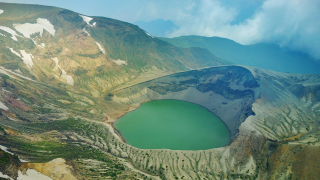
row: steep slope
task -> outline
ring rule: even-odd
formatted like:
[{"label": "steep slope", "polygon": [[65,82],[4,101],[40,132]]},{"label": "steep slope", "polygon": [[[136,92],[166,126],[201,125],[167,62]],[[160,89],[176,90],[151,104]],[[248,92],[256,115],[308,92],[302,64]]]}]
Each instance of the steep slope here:
[{"label": "steep slope", "polygon": [[[201,71],[194,70],[192,71],[183,72],[149,81],[114,92],[113,101],[127,104],[144,102],[148,100],[167,99],[175,99],[187,101],[201,105],[220,117],[228,127],[231,132],[231,137],[234,138],[237,136],[239,126],[247,117],[254,114],[251,110],[252,103],[260,96],[260,87],[258,82],[254,78],[248,70],[240,67],[224,66],[226,67],[202,69]],[[146,93],[140,93],[140,91],[144,91]],[[134,94],[142,94],[140,96]]]},{"label": "steep slope", "polygon": [[[318,179],[320,135],[319,127],[320,107],[320,76],[282,73],[257,68],[236,66],[222,66],[179,72],[186,69],[212,65],[209,59],[218,64],[223,62],[202,48],[180,49],[148,35],[142,30],[130,24],[106,18],[84,16],[70,11],[51,7],[4,4],[0,4],[5,13],[0,14],[1,31],[0,40],[0,144],[1,176],[16,178],[22,176],[35,179],[35,175],[53,179],[238,179]],[[222,119],[231,131],[232,138],[227,146],[214,149],[198,151],[176,151],[165,149],[144,150],[133,147],[123,142],[120,135],[112,128],[112,123],[124,114],[137,108],[142,103],[152,100],[169,98],[188,101],[202,105]],[[9,150],[12,154],[2,152]]]},{"label": "steep slope", "polygon": [[[316,157],[319,151],[320,137],[318,124],[320,112],[319,99],[319,91],[320,77],[316,75],[294,75],[264,70],[234,66],[224,66],[177,73],[152,80],[129,87],[117,90],[110,94],[104,99],[97,99],[70,91],[59,89],[26,79],[11,71],[3,69],[1,73],[1,115],[1,126],[5,133],[0,136],[0,144],[8,148],[24,159],[34,162],[47,162],[57,158],[67,159],[78,174],[73,174],[74,177],[96,179],[110,178],[116,176],[120,179],[124,177],[138,177],[156,179],[160,177],[167,179],[193,179],[197,178],[216,179],[224,178],[231,179],[255,178],[266,179],[301,179],[318,179],[318,165]],[[140,103],[151,100],[168,98],[188,101],[202,105],[218,115],[225,122],[232,134],[232,138],[228,146],[202,151],[142,150],[124,143],[111,125],[117,118],[138,107]],[[18,171],[10,173],[12,177],[18,176]],[[52,177],[48,171],[41,172]],[[15,168],[21,171],[24,166]]]},{"label": "steep slope", "polygon": [[[32,163],[22,163],[18,161],[13,165],[7,163],[1,170],[0,176],[15,178],[21,176],[29,176],[34,179],[38,171],[52,179],[68,179],[72,178],[85,179],[117,178],[124,179],[143,178],[160,179],[154,176],[137,169],[124,159],[112,155],[106,151],[100,150],[100,146],[93,146],[86,143],[86,136],[90,134],[97,137],[102,137],[101,142],[105,141],[109,128],[107,124],[98,122],[114,119],[124,112],[128,106],[108,101],[110,92],[119,86],[126,86],[127,82],[133,84],[176,72],[200,67],[230,64],[213,56],[209,51],[199,48],[181,49],[149,35],[143,30],[134,25],[116,20],[102,17],[90,17],[59,8],[42,6],[0,3],[1,12],[0,17],[0,127],[0,140],[1,148],[6,148]],[[96,135],[97,128],[103,128],[100,135]],[[61,131],[71,133],[68,135],[62,134]]]},{"label": "steep slope", "polygon": [[195,47],[207,48],[210,52],[220,58],[231,62],[235,64],[252,66],[275,71],[282,72],[298,73],[311,74],[319,74],[320,62],[318,62],[314,59],[305,54],[284,49],[282,49],[277,46],[269,44],[264,44],[242,45],[228,39],[216,37],[188,36],[180,36],[182,37],[170,38],[159,38],[170,43],[178,47],[186,48]]},{"label": "steep slope", "polygon": [[74,86],[82,91],[97,97],[103,96],[106,91],[146,73],[157,72],[162,75],[192,68],[229,64],[228,62],[218,59],[209,52],[200,48],[184,49],[177,48],[168,43],[148,35],[145,31],[134,25],[116,20],[102,17],[89,17],[71,11],[58,8],[32,5],[23,5],[0,3],[3,12],[0,16],[0,38],[1,44],[0,48],[1,54],[0,65],[8,69],[15,70],[20,73],[35,80],[57,85],[62,88],[66,84]]},{"label": "steep slope", "polygon": [[[244,68],[236,66],[226,66],[179,73],[163,77],[114,92],[113,101],[125,104],[138,103],[158,99],[176,99],[188,101],[202,105],[219,116],[226,124],[231,131],[232,137],[230,144],[226,147],[201,151],[141,150],[119,142],[116,155],[125,152],[132,158],[135,165],[150,172],[161,171],[161,167],[165,166],[164,173],[168,179],[179,178],[193,179],[197,178],[216,179],[224,178],[229,179],[250,179],[254,178],[263,179],[319,179],[317,159],[312,159],[319,151],[319,96],[320,75],[296,75],[252,68]],[[149,154],[147,162],[143,155]]]}]

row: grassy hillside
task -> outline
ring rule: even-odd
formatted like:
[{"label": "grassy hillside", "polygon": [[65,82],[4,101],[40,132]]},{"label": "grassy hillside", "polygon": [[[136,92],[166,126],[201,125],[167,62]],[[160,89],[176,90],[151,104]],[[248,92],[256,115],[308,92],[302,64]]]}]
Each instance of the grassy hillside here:
[{"label": "grassy hillside", "polygon": [[195,47],[207,48],[211,53],[218,57],[239,65],[245,65],[268,69],[280,72],[300,73],[304,73],[319,74],[320,63],[316,61],[312,58],[305,54],[284,49],[279,48],[278,46],[266,44],[242,45],[228,39],[216,37],[188,36],[183,36],[175,38],[159,38],[170,43],[178,47],[186,48]]},{"label": "grassy hillside", "polygon": [[[207,49],[190,45],[188,40],[182,47],[177,47],[158,38],[154,38],[135,25],[104,17],[84,17],[75,12],[59,8],[31,5],[20,5],[0,3],[0,9],[4,11],[0,16],[0,149],[0,176],[21,179],[29,172],[41,173],[53,179],[69,180],[82,179],[170,179],[319,179],[319,161],[320,133],[318,125],[320,114],[320,75],[295,75],[254,68],[246,68],[234,66],[226,66],[197,69],[203,67],[228,64],[230,63],[215,56]],[[142,150],[129,145],[122,141],[120,134],[111,126],[118,118],[139,107],[141,103],[157,99],[177,99],[196,103],[219,116],[228,126],[234,137],[227,146],[215,149],[196,151],[174,151],[166,149],[152,150]],[[245,59],[251,56],[238,44],[220,38],[213,50],[220,50],[222,54]],[[264,45],[260,50],[256,46],[252,53],[261,58],[265,56],[280,57],[285,55],[271,48],[264,56]],[[29,176],[28,179],[45,179]],[[288,68],[290,63],[284,63]]]},{"label": "grassy hillside", "polygon": [[[113,19],[102,17],[89,17],[83,18],[81,14],[67,10],[59,8],[35,5],[29,5],[0,3],[1,8],[4,12],[0,16],[0,43],[0,66],[15,71],[19,70],[22,74],[35,80],[59,87],[68,88],[67,84],[69,79],[69,83],[73,84],[76,89],[84,93],[97,97],[105,96],[110,90],[142,76],[142,80],[172,73],[196,68],[230,64],[229,62],[219,59],[203,48],[179,48],[157,38],[151,36],[137,26],[132,24]],[[40,31],[35,31],[26,36],[25,32],[32,31],[40,28],[33,26],[38,23],[39,19],[43,22],[47,22],[52,28],[52,30],[44,29]],[[23,59],[27,59],[21,53],[23,51],[30,55],[32,67],[27,67]],[[22,30],[16,27],[23,26]],[[41,43],[46,47],[40,47]],[[89,19],[88,23],[84,20]],[[10,31],[16,34],[12,35]]]}]

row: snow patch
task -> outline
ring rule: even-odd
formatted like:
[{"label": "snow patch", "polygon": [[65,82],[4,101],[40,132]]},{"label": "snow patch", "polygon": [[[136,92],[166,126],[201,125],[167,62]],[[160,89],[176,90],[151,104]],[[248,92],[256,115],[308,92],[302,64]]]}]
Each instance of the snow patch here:
[{"label": "snow patch", "polygon": [[32,54],[29,54],[24,51],[26,50],[20,50],[21,55],[22,53],[22,58],[24,62],[29,69],[32,69],[30,68],[34,65],[33,64],[32,58],[34,58]]},{"label": "snow patch", "polygon": [[89,36],[91,36],[85,29],[84,27],[83,31]]},{"label": "snow patch", "polygon": [[92,27],[94,26],[89,23],[93,18],[82,15],[78,15],[81,17],[82,17],[83,21],[84,21],[89,25]]},{"label": "snow patch", "polygon": [[15,36],[22,37],[18,35],[15,31],[8,27],[4,26],[0,26],[0,29],[7,32],[11,34],[13,36],[11,38],[16,41],[18,41],[17,37]]},{"label": "snow patch", "polygon": [[54,27],[47,19],[39,18],[38,19],[36,24],[27,23],[23,24],[13,24],[13,25],[16,30],[24,35],[24,37],[30,38],[30,34],[31,35],[35,33],[40,32],[40,36],[42,36],[43,32],[44,29],[49,32],[53,37],[55,33],[55,31]]},{"label": "snow patch", "polygon": [[33,42],[34,44],[43,49],[44,49],[45,45],[44,43],[38,44],[37,44],[35,40],[30,38]]},{"label": "snow patch", "polygon": [[[24,79],[29,80],[35,82],[36,82],[36,81],[28,77],[21,75],[23,73],[19,74],[11,70],[5,68],[1,66],[0,67],[0,73],[6,74],[7,75],[12,78],[15,78],[13,76],[8,73],[9,72],[15,75]],[[19,71],[21,72],[20,69]]]},{"label": "snow patch", "polygon": [[12,94],[12,92],[8,91],[3,88],[2,89],[3,92]]},{"label": "snow patch", "polygon": [[96,22],[95,22],[91,25],[96,26]]},{"label": "snow patch", "polygon": [[13,77],[4,70],[3,71],[4,68],[0,66],[2,69],[0,69],[0,73],[4,74],[10,77],[11,78],[15,78]]},{"label": "snow patch", "polygon": [[9,48],[11,52],[15,54],[16,55],[21,58],[21,55],[17,52],[14,50],[12,49],[14,48]]},{"label": "snow patch", "polygon": [[1,8],[0,10],[0,14],[2,14],[4,12]]},{"label": "snow patch", "polygon": [[127,62],[123,60],[117,59],[119,60],[111,60],[114,62],[118,65],[127,65]]},{"label": "snow patch", "polygon": [[41,25],[45,30],[46,30],[53,36],[55,35],[55,31],[54,27],[47,19],[39,18],[37,20],[37,24]]},{"label": "snow patch", "polygon": [[106,54],[105,50],[103,49],[101,45],[97,42],[96,43],[100,50],[103,54]]},{"label": "snow patch", "polygon": [[8,111],[10,109],[6,106],[5,105],[5,104],[0,101],[0,109],[2,109]]},{"label": "snow patch", "polygon": [[9,177],[10,176],[3,174],[1,171],[0,173],[0,178],[10,179],[11,180],[15,180],[13,178]]},{"label": "snow patch", "polygon": [[[8,152],[8,148],[4,146],[0,145],[0,148],[4,151],[12,155],[14,155],[14,153],[13,153],[9,151]],[[28,162],[28,161],[21,159],[18,155],[19,160],[22,162]],[[10,119],[13,119],[9,117],[7,117]],[[16,120],[15,119],[15,121],[16,121]],[[0,177],[1,177],[1,176],[0,175]]]},{"label": "snow patch", "polygon": [[23,174],[19,169],[17,180],[51,180],[53,179],[33,169],[28,169],[26,172],[26,174]]},{"label": "snow patch", "polygon": [[52,160],[49,162],[54,163],[60,163],[65,164],[66,162],[66,160],[61,158],[57,158]]},{"label": "snow patch", "polygon": [[39,32],[41,37],[42,35],[44,30],[48,31],[53,37],[55,33],[55,31],[54,26],[46,19],[38,18],[36,24],[24,23],[26,24],[13,24],[14,28],[19,32],[22,33],[24,37],[31,39],[35,45],[39,46],[40,48],[44,48],[45,46],[45,44],[43,43],[37,44],[35,40],[30,37],[33,34]]},{"label": "snow patch", "polygon": [[0,145],[0,148],[4,151],[12,155],[14,155],[14,153],[13,153],[9,151],[8,152],[8,148],[4,146]]},{"label": "snow patch", "polygon": [[22,159],[19,157],[20,162],[29,162],[29,161]]},{"label": "snow patch", "polygon": [[15,122],[19,121],[15,119],[10,117],[6,117],[12,121],[17,121]]},{"label": "snow patch", "polygon": [[6,37],[6,36],[0,33],[0,35]]},{"label": "snow patch", "polygon": [[155,38],[153,36],[146,32],[145,32],[147,35],[153,38]]},{"label": "snow patch", "polygon": [[65,70],[64,70],[60,67],[58,63],[59,61],[57,57],[51,59],[56,63],[56,65],[62,72],[61,77],[65,79],[66,79],[67,83],[73,86],[74,85],[74,81],[72,77],[72,76],[66,74]]}]

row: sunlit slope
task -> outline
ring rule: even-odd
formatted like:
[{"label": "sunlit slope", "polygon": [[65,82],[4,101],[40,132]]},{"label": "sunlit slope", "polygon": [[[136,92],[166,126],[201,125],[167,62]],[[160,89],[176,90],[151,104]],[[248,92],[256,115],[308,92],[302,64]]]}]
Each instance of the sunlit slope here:
[{"label": "sunlit slope", "polygon": [[306,54],[301,53],[279,48],[278,46],[269,44],[264,44],[242,45],[228,39],[217,37],[188,36],[187,36],[180,36],[182,37],[171,38],[159,38],[170,43],[178,47],[186,48],[193,47],[197,47],[206,48],[213,54],[218,57],[239,65],[245,65],[257,67],[264,69],[274,70],[280,72],[300,73],[313,74],[320,74],[320,63]]},{"label": "sunlit slope", "polygon": [[[275,72],[256,68],[247,68],[236,66],[223,66],[177,73],[152,80],[110,93],[107,98],[97,98],[71,90],[51,86],[40,82],[36,82],[9,70],[1,69],[0,74],[0,112],[0,145],[7,147],[9,151],[30,162],[20,164],[20,161],[11,161],[1,168],[0,172],[14,178],[25,168],[32,168],[51,177],[64,176],[64,172],[60,171],[49,174],[50,169],[45,169],[55,160],[61,158],[66,159],[69,164],[67,169],[74,169],[81,173],[76,176],[80,179],[103,179],[126,176],[130,179],[137,175],[143,179],[147,179],[147,175],[160,176],[164,179],[173,179],[177,176],[186,179],[206,178],[211,179],[218,179],[222,176],[232,179],[253,179],[259,177],[263,179],[290,179],[318,179],[318,158],[320,142],[320,136],[318,124],[319,110],[319,75],[301,75]],[[199,151],[144,150],[133,147],[123,142],[112,128],[110,124],[127,112],[135,109],[143,102],[159,99],[177,99],[200,104],[220,117],[226,124],[232,135],[231,143],[224,147]],[[64,162],[50,168],[65,166]],[[13,163],[14,167],[8,167]]]},{"label": "sunlit slope", "polygon": [[[1,3],[0,20],[0,149],[0,171],[4,176],[19,179],[31,172],[37,171],[53,179],[127,179],[293,179],[319,179],[319,161],[320,133],[319,129],[320,105],[320,75],[281,73],[252,67],[234,66],[223,66],[185,71],[189,68],[217,65],[226,63],[202,48],[181,49],[150,36],[136,26],[112,19],[86,16],[60,8],[26,5],[11,5]],[[136,148],[126,144],[112,127],[112,123],[125,114],[139,107],[142,102],[159,99],[174,99],[192,102],[203,106],[218,116],[224,121],[231,133],[231,142],[224,147],[201,151],[146,150]]]},{"label": "sunlit slope", "polygon": [[0,8],[3,12],[0,16],[0,54],[0,66],[20,73],[23,75],[42,82],[57,85],[61,87],[70,85],[78,88],[95,96],[100,96],[110,89],[136,78],[146,73],[169,74],[174,72],[187,70],[193,68],[230,64],[229,62],[219,59],[206,50],[201,48],[192,48],[184,49],[178,48],[168,43],[151,36],[137,26],[125,22],[103,17],[91,17],[83,15],[67,10],[59,8],[34,5],[24,5],[0,3]]}]

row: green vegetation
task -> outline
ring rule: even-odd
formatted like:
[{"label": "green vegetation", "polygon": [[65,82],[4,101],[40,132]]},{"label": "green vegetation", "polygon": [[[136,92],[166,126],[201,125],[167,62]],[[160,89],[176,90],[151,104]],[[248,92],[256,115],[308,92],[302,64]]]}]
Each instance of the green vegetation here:
[{"label": "green vegetation", "polygon": [[0,77],[6,80],[10,78],[8,75],[4,74],[0,74]]},{"label": "green vegetation", "polygon": [[79,76],[87,73],[89,71],[81,67],[78,67],[74,73],[76,76]]},{"label": "green vegetation", "polygon": [[[115,178],[125,176],[130,177],[136,174],[134,173],[128,173],[124,165],[120,163],[117,159],[102,151],[89,145],[84,144],[80,142],[73,142],[69,140],[61,139],[60,138],[56,139],[54,133],[52,137],[45,134],[52,130],[64,131],[82,133],[105,135],[99,128],[104,128],[99,125],[95,125],[95,123],[87,122],[80,119],[69,118],[61,121],[54,121],[46,123],[39,123],[27,124],[26,128],[36,128],[40,133],[43,132],[44,134],[38,134],[43,140],[33,141],[27,140],[23,137],[7,136],[7,141],[11,142],[10,146],[19,148],[20,153],[18,154],[24,155],[30,158],[35,162],[42,163],[50,161],[56,158],[63,158],[71,161],[76,164],[82,176],[92,178],[98,175],[101,177],[111,177]],[[10,156],[4,152],[4,156],[0,158],[0,164],[7,164],[10,159]],[[101,163],[93,168],[86,168],[93,165],[86,163],[87,158]]]},{"label": "green vegetation", "polygon": [[64,141],[60,141],[46,140],[34,142],[30,141],[26,141],[20,138],[11,138],[22,153],[35,160],[33,162],[39,162],[44,163],[56,158],[63,158],[69,160],[75,160],[80,158],[87,159],[96,159],[100,161],[108,161],[108,159],[103,152],[97,149],[87,145],[74,144]]},{"label": "green vegetation", "polygon": [[4,151],[3,152],[0,148],[0,167],[6,166],[7,165],[11,162],[19,162],[19,157],[14,155],[12,155]]},{"label": "green vegetation", "polygon": [[[172,158],[173,162],[164,157],[158,161],[156,151],[152,153],[127,146],[111,136],[103,121],[112,120],[132,107],[127,104],[117,103],[111,100],[116,95],[123,98],[139,93],[142,88],[150,88],[152,93],[146,95],[146,100],[157,93],[166,95],[170,92],[178,93],[191,87],[210,96],[214,93],[228,99],[220,107],[232,105],[232,100],[239,100],[247,109],[238,106],[226,113],[232,113],[238,109],[240,114],[235,126],[239,126],[247,116],[254,115],[250,106],[254,100],[256,93],[260,93],[259,84],[248,69],[232,66],[174,73],[180,71],[209,66],[231,64],[227,60],[239,64],[256,65],[265,69],[272,66],[273,70],[298,72],[291,64],[299,65],[299,72],[319,72],[319,66],[315,63],[307,65],[312,59],[301,54],[287,51],[265,44],[246,46],[221,38],[209,38],[192,36],[169,39],[151,38],[141,29],[131,24],[108,18],[94,17],[92,22],[96,22],[96,27],[89,27],[77,13],[67,10],[51,7],[0,3],[1,8],[5,11],[1,16],[1,25],[14,29],[13,24],[36,23],[39,17],[47,19],[52,23],[56,31],[54,37],[45,30],[41,38],[38,32],[30,36],[38,43],[45,43],[45,48],[38,47],[31,39],[18,37],[18,41],[14,41],[9,33],[1,30],[0,43],[0,63],[12,77],[0,72],[1,100],[11,110],[0,113],[0,142],[18,155],[33,162],[45,163],[56,158],[64,158],[83,179],[148,179],[145,175],[132,171],[124,164],[131,162],[136,168],[153,175],[157,175],[164,179],[172,174],[171,179],[188,179],[177,172],[181,170],[192,169],[195,173],[194,178],[208,179],[205,174],[224,179],[256,179],[260,172],[263,177],[268,177],[268,168],[273,166],[271,159],[265,156],[275,154],[277,148],[264,143],[277,144],[270,139],[252,134],[253,140],[244,140],[247,150],[240,146],[235,148],[230,143],[230,160],[235,154],[235,169],[246,165],[246,160],[240,158],[252,153],[257,169],[252,175],[248,169],[243,174],[216,172],[211,162],[222,155],[219,149],[216,154],[193,152],[183,152],[182,156],[166,150],[160,152]],[[292,76],[287,80],[269,76],[256,72],[260,82],[266,87],[267,78],[269,84],[290,87],[286,94],[290,97],[291,85],[298,84],[298,92],[307,81],[309,89],[301,90],[302,94],[293,94],[297,97],[301,97],[310,92],[312,104],[318,102],[317,88],[309,84],[314,78]],[[294,125],[306,130],[313,137],[305,145],[319,145],[319,134],[315,134],[315,123],[308,118],[299,118],[287,127],[284,123],[291,113],[290,106],[285,118],[269,117],[261,124],[261,133],[267,130],[267,125],[272,123],[271,131],[276,131],[277,127],[284,127],[284,131],[292,129]],[[138,76],[142,80],[148,75],[159,75],[175,73],[164,81],[157,79],[150,84],[142,83],[128,88],[127,92],[113,91],[128,82],[133,84]],[[8,46],[21,55],[20,50],[24,50],[33,55],[33,66],[30,70],[19,56],[11,52]],[[0,150],[0,169],[14,161],[17,165],[18,158]],[[61,68],[74,79],[74,86],[65,83]],[[128,65],[118,65],[111,60],[124,60]],[[100,52],[95,41],[105,49],[106,55]],[[60,70],[51,58],[58,57]],[[235,140],[240,141],[245,134],[238,131],[239,137]],[[16,73],[31,78],[36,81],[27,80]],[[266,96],[262,93],[263,103],[268,103]],[[299,117],[306,113],[302,110],[296,113]],[[285,67],[280,63],[291,60]],[[243,88],[235,88],[239,83],[243,84]],[[137,98],[134,103],[140,103],[142,99]],[[204,161],[209,167],[203,170]],[[119,159],[114,154],[128,158]],[[300,143],[306,142],[303,135]],[[309,111],[316,112],[316,106]],[[226,165],[233,163],[226,159]],[[303,102],[296,101],[297,107]],[[251,125],[255,125],[254,117]],[[282,96],[282,91],[276,91]],[[185,129],[195,129],[193,126]],[[171,77],[174,81],[168,81]],[[267,151],[262,152],[258,148]],[[193,133],[189,130],[188,135]]]},{"label": "green vegetation", "polygon": [[51,111],[51,109],[49,108],[44,108],[40,107],[36,110],[40,111],[38,112],[42,114],[50,113]]},{"label": "green vegetation", "polygon": [[8,164],[10,161],[10,154],[5,152],[1,150],[0,151],[0,156],[1,154],[0,159],[0,166],[3,165],[1,166]]},{"label": "green vegetation", "polygon": [[99,53],[93,54],[77,54],[78,56],[85,57],[90,57],[91,59],[95,59],[99,57],[102,53],[100,51]]}]

